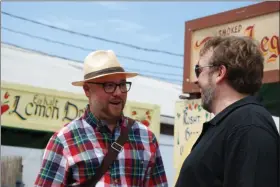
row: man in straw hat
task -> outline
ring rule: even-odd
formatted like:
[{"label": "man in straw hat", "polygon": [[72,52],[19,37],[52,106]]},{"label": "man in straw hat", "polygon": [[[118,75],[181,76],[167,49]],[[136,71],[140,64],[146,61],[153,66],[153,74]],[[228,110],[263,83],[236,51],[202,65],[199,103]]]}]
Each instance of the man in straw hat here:
[{"label": "man in straw hat", "polygon": [[86,97],[88,97],[89,103],[83,116],[67,124],[60,130],[52,136],[46,148],[41,169],[34,185],[38,187],[84,186],[88,186],[109,187],[109,186],[122,187],[158,186],[163,187],[168,186],[164,167],[158,143],[155,136],[146,126],[123,115],[123,110],[125,106],[127,98],[127,93],[131,87],[131,83],[125,79],[137,76],[137,73],[125,72],[118,61],[116,56],[113,51],[100,50],[91,53],[84,59],[84,80],[71,83],[75,86],[79,86],[83,87]]}]

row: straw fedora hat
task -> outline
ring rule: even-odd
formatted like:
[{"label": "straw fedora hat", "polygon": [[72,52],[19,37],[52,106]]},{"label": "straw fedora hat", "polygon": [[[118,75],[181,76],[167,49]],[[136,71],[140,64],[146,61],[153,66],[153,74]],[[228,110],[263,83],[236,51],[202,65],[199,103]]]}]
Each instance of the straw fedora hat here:
[{"label": "straw fedora hat", "polygon": [[91,52],[86,58],[85,57],[83,71],[84,69],[84,80],[73,82],[72,81],[72,85],[77,86],[83,86],[83,84],[87,81],[102,77],[104,76],[116,74],[122,74],[126,76],[126,78],[129,78],[134,77],[138,75],[138,73],[132,72],[126,72],[119,62],[115,54],[112,50],[98,50],[93,52]]}]

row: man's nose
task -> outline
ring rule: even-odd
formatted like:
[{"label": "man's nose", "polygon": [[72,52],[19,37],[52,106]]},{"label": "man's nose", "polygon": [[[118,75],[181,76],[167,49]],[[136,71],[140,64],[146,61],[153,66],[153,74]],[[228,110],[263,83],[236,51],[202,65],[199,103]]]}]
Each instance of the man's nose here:
[{"label": "man's nose", "polygon": [[114,91],[113,95],[118,95],[122,94],[122,93],[119,86],[117,86],[115,92]]},{"label": "man's nose", "polygon": [[198,84],[198,78],[196,76],[194,79],[194,84]]}]

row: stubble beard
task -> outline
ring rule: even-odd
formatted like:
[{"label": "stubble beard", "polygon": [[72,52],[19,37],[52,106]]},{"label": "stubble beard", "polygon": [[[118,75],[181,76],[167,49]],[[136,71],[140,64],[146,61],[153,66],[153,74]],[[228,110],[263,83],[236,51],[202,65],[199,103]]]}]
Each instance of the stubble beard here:
[{"label": "stubble beard", "polygon": [[209,79],[208,81],[208,86],[204,88],[202,88],[201,96],[202,100],[202,107],[207,111],[211,113],[212,111],[213,100],[214,100],[215,87]]},{"label": "stubble beard", "polygon": [[124,107],[124,103],[122,102],[120,105],[122,106],[117,106],[117,108],[114,108],[114,106],[109,106],[112,104],[108,104],[106,108],[107,114],[109,114],[108,117],[109,115],[112,119],[113,121],[113,119],[117,120],[121,118],[123,111]]},{"label": "stubble beard", "polygon": [[[121,118],[124,107],[124,103],[123,102],[120,108],[121,109],[115,109],[108,103],[105,104],[101,102],[92,101],[94,102],[91,102],[91,111],[94,115],[96,117],[100,120],[111,121],[116,121]],[[115,111],[118,110],[120,111]]]}]

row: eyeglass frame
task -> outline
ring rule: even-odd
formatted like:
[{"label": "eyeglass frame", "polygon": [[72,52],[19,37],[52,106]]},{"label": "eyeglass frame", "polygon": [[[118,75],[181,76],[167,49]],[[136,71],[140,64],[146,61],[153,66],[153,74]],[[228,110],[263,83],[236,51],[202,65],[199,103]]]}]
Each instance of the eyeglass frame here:
[{"label": "eyeglass frame", "polygon": [[[102,85],[103,89],[105,93],[114,93],[116,90],[118,86],[119,88],[122,93],[126,93],[130,91],[132,83],[133,82],[126,82],[128,81],[119,83],[111,82],[105,82],[101,83],[95,82],[88,82],[86,83],[93,84]],[[105,88],[106,83],[107,84],[114,84],[114,88],[112,92],[107,92]],[[128,90],[124,92],[123,90],[122,92],[121,85],[121,84],[125,84],[127,86],[128,83],[129,85],[129,89],[126,89]]]},{"label": "eyeglass frame", "polygon": [[212,67],[216,66],[212,64],[213,65],[199,66],[197,63],[195,66],[195,74],[198,79],[199,75],[203,72],[198,70],[208,67]]}]

